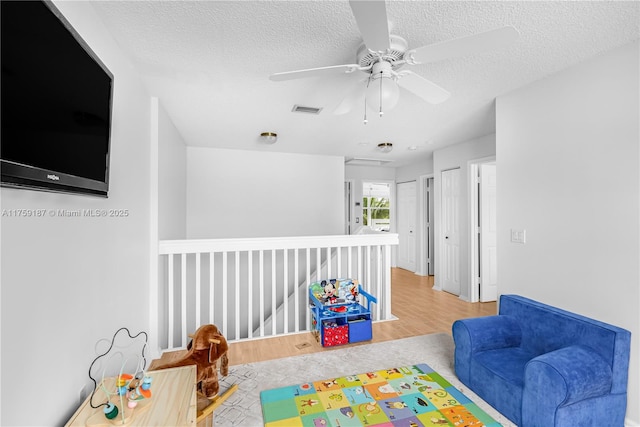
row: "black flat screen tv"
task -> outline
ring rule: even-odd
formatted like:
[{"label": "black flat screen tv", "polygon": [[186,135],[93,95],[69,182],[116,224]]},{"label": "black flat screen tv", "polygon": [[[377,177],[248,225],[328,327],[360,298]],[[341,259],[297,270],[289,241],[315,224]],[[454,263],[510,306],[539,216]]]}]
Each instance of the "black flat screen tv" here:
[{"label": "black flat screen tv", "polygon": [[39,190],[84,194],[107,197],[109,186],[109,163],[113,76],[50,1],[1,1],[0,3],[1,107],[0,172],[2,185]]}]

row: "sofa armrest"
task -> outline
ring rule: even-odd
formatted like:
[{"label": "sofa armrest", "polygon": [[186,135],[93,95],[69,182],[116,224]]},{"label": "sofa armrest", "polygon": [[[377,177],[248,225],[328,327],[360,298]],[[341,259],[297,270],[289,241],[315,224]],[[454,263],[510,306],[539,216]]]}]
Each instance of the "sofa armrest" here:
[{"label": "sofa armrest", "polygon": [[471,359],[474,354],[483,351],[520,346],[521,340],[521,330],[519,324],[513,317],[506,315],[497,315],[457,320],[452,327],[452,333],[455,344],[454,361],[455,373],[463,383],[470,387]]},{"label": "sofa armrest", "polygon": [[482,351],[519,346],[521,342],[521,330],[518,321],[511,316],[505,315],[497,315],[466,319],[456,320],[452,327],[452,332],[454,340],[456,344],[456,350],[459,345],[468,346],[471,354]]},{"label": "sofa armrest", "polygon": [[522,406],[522,424],[528,426],[555,426],[555,415],[558,407],[568,405],[586,399],[611,393],[612,381],[612,372],[611,367],[603,358],[587,346],[574,345],[541,355],[529,361],[525,367],[524,384]]}]

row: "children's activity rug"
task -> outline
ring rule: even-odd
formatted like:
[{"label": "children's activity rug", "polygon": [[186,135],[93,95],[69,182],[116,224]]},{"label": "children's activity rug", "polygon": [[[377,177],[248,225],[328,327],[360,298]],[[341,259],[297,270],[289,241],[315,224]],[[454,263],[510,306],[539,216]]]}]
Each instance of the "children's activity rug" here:
[{"label": "children's activity rug", "polygon": [[502,426],[425,363],[348,376],[262,391],[260,396],[265,427],[287,427],[306,426],[313,427],[382,426],[391,427],[454,426],[493,427]]}]

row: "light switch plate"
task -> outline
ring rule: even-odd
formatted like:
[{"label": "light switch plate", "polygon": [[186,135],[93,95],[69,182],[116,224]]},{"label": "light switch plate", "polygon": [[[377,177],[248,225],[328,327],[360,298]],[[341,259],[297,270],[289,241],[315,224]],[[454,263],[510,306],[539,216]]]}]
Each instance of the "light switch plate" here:
[{"label": "light switch plate", "polygon": [[514,243],[522,243],[522,244],[526,243],[526,230],[522,229],[523,230],[515,229],[511,229],[511,242]]}]

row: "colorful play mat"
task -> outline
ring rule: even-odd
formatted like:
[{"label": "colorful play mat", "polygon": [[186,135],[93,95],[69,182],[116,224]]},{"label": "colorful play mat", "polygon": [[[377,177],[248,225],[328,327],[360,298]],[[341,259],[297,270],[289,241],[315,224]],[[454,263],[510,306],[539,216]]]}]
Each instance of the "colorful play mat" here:
[{"label": "colorful play mat", "polygon": [[286,427],[307,426],[311,427],[384,426],[392,427],[451,426],[495,427],[501,425],[493,419],[441,376],[426,364],[414,365],[371,372],[262,391],[260,395],[264,424],[268,427]]}]

